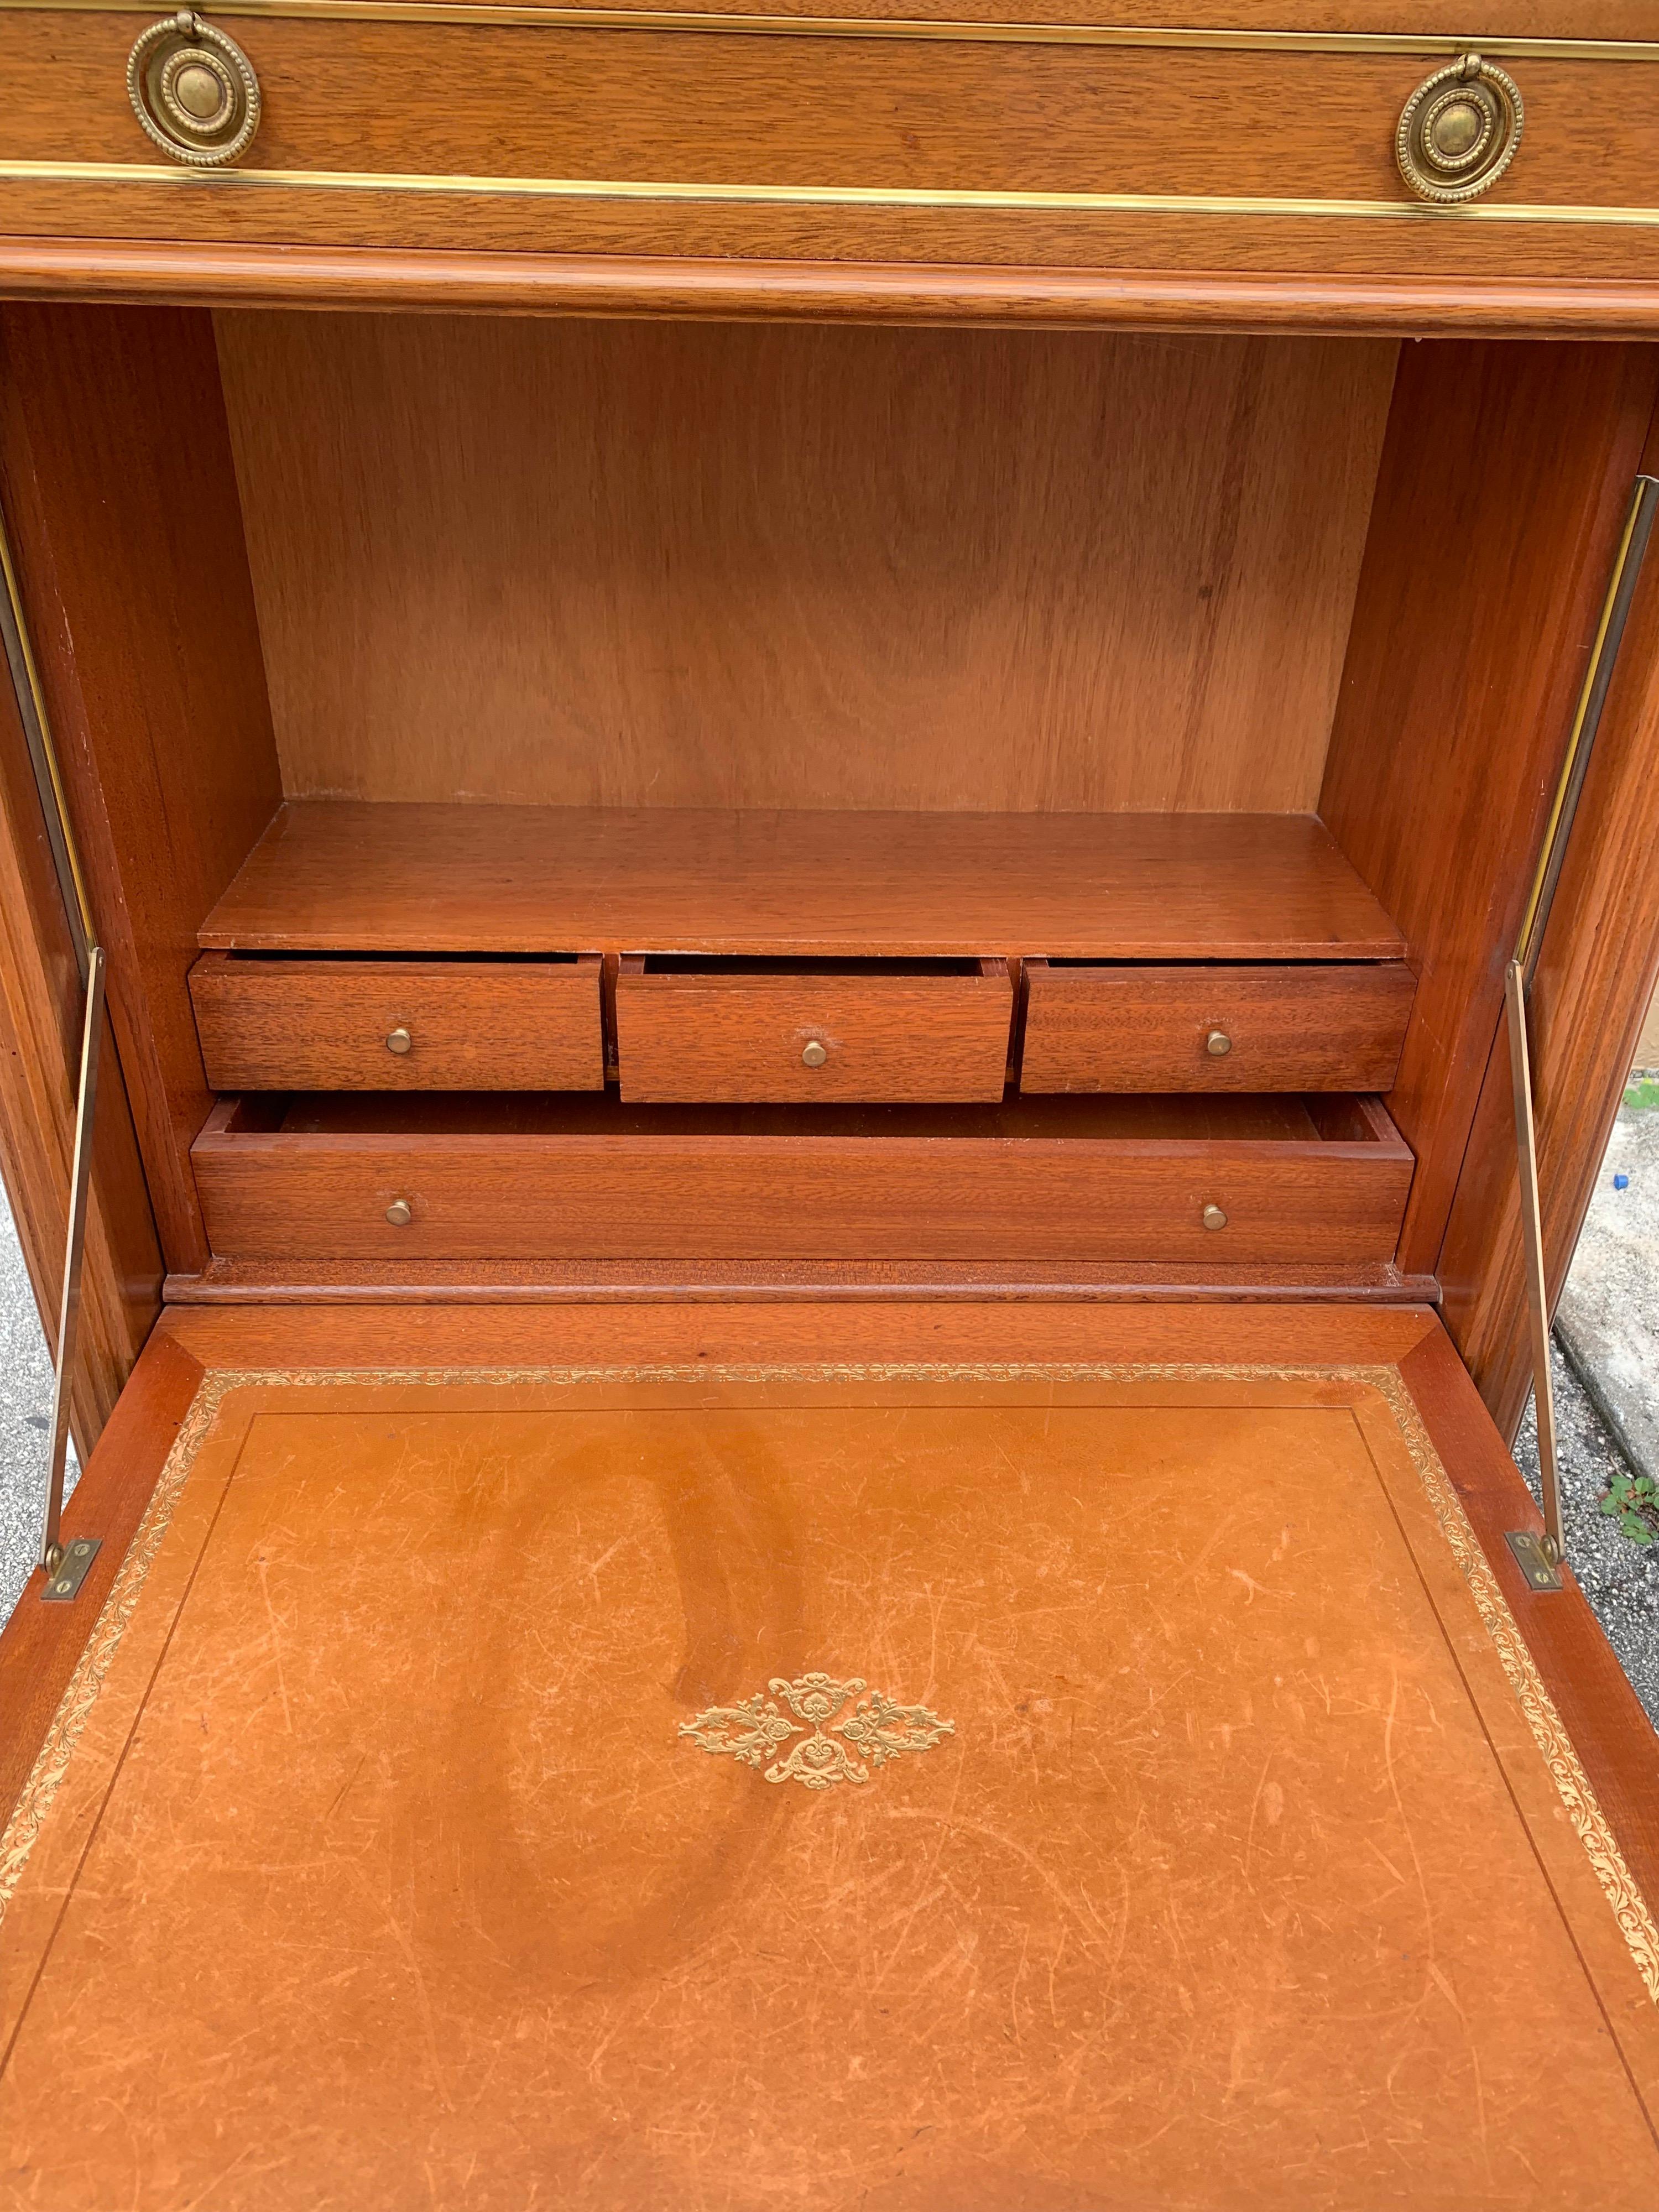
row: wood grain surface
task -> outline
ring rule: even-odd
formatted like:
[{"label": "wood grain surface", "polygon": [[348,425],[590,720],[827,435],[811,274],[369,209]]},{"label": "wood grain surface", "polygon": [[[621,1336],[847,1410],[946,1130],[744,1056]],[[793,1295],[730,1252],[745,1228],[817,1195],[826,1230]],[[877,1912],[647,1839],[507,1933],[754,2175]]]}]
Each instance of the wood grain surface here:
[{"label": "wood grain surface", "polygon": [[[57,1346],[84,1002],[75,948],[15,696],[0,654],[0,1164],[14,1224],[49,1346]],[[163,1264],[144,1182],[131,1110],[106,1012],[102,1030],[76,1375],[71,1392],[71,1426],[84,1465],[160,1310]]]},{"label": "wood grain surface", "polygon": [[[836,289],[860,295],[859,264],[885,265],[914,276],[911,301],[947,321],[951,293],[1011,299],[1018,314],[1054,274],[1084,301],[1193,297],[1215,328],[1249,329],[1247,309],[1221,323],[1215,301],[1261,299],[1269,325],[1291,317],[1317,331],[1351,323],[1355,299],[1377,307],[1384,330],[1500,330],[1535,319],[1555,329],[1552,299],[1588,300],[1602,299],[1613,329],[1650,332],[1659,281],[1659,234],[1639,210],[1633,219],[1553,220],[1526,211],[1431,210],[1415,202],[1379,213],[1214,213],[1206,201],[1168,214],[1131,204],[1085,213],[1011,209],[750,205],[692,198],[665,204],[607,198],[563,202],[498,192],[478,198],[387,188],[325,190],[155,169],[120,182],[16,180],[7,183],[7,217],[23,269],[52,264],[62,247],[73,266],[101,264],[85,240],[136,249],[181,271],[204,249],[210,268],[264,246],[306,255],[344,248],[362,256],[366,305],[373,305],[382,256],[410,257],[428,281],[447,257],[455,265],[461,303],[470,295],[469,255],[483,254],[488,296],[514,306],[546,302],[549,270],[536,256],[581,265],[598,258],[635,265],[659,256],[653,294],[672,312],[686,290],[678,274],[684,262],[726,264],[720,288],[736,301],[750,295],[744,267],[844,265]],[[1153,304],[1144,319],[1154,328],[1180,319]],[[821,295],[809,280],[807,313]],[[1316,312],[1329,299],[1334,325]]]},{"label": "wood grain surface", "polygon": [[[1006,959],[981,961],[975,974],[849,972],[651,972],[643,957],[623,956],[616,981],[616,1030],[621,1095],[624,1101],[994,1101],[1001,1098],[1007,1073],[1013,994]],[[824,1056],[817,1066],[806,1065],[802,1054],[815,1044]]]},{"label": "wood grain surface", "polygon": [[[1650,337],[1659,329],[1659,282],[1622,282],[1613,276],[1476,277],[1447,273],[1403,276],[1194,266],[1182,270],[1032,265],[948,266],[813,258],[789,261],[593,253],[220,244],[112,237],[31,238],[0,235],[0,291],[19,298],[67,296],[106,301],[273,307],[406,307],[477,313],[493,310],[729,321],[792,319],[1225,331],[1320,331],[1363,335]],[[1315,242],[1303,258],[1322,258]]]},{"label": "wood grain surface", "polygon": [[1650,1902],[1659,1896],[1659,1765],[1653,1728],[1569,1564],[1560,1593],[1541,1594],[1528,1591],[1504,1537],[1507,1531],[1542,1532],[1539,1510],[1443,1328],[1430,1328],[1401,1362],[1401,1375],[1413,1395],[1509,1607],[1514,1614],[1638,1885]]},{"label": "wood grain surface", "polygon": [[1398,957],[1403,944],[1392,922],[1316,818],[1273,815],[1024,815],[551,809],[310,801],[285,805],[198,932],[203,946],[218,950],[501,952],[570,950],[842,957],[945,957],[1033,952],[1100,957],[1278,959]]},{"label": "wood grain surface", "polygon": [[[265,88],[265,123],[240,177],[168,179],[124,97],[129,19],[62,10],[12,17],[0,159],[126,165],[150,173],[132,181],[20,179],[9,188],[16,231],[483,247],[1154,266],[1210,234],[1195,265],[1227,268],[1251,253],[1285,270],[1334,266],[1486,273],[1659,275],[1659,230],[1492,220],[1516,209],[1647,204],[1658,126],[1647,64],[1530,56],[1521,67],[1528,125],[1520,155],[1474,222],[1411,200],[1393,165],[1394,128],[1404,101],[1443,54],[1221,53],[1036,44],[689,35],[678,32],[242,19],[248,52]],[[498,190],[459,197],[416,189],[305,189],[307,174],[542,179],[888,193],[996,191],[1197,196],[1196,233],[1159,210],[1033,211],[836,204],[736,206],[692,198],[634,204],[614,194],[570,200]],[[1263,196],[1284,213],[1216,215],[1200,204]],[[1309,203],[1360,206],[1360,216],[1306,216]]]},{"label": "wood grain surface", "polygon": [[[1054,966],[1039,957],[1024,962],[1025,1021],[1018,1080],[1025,1091],[1389,1091],[1394,1080],[1416,983],[1405,963],[1285,966]],[[1211,1052],[1208,1041],[1217,1032],[1228,1041],[1224,1054]]]},{"label": "wood grain surface", "polygon": [[198,1266],[207,1255],[187,1151],[210,1105],[186,983],[198,927],[280,802],[277,767],[210,319],[199,312],[161,309],[111,314],[94,308],[13,305],[0,310],[0,485],[70,811],[88,872],[94,926],[109,955],[108,1000],[163,1252],[170,1267]]},{"label": "wood grain surface", "polygon": [[0,1735],[0,1822],[7,1816],[27,1779],[85,1644],[94,1627],[203,1376],[203,1365],[162,1328],[150,1337],[106,1424],[63,1513],[63,1540],[97,1536],[102,1544],[74,1602],[46,1604],[40,1598],[45,1579],[38,1569],[32,1571],[0,1638],[0,1709],[6,1716]]},{"label": "wood grain surface", "polygon": [[[289,179],[316,173],[946,193],[966,191],[1253,197],[1416,206],[1395,164],[1394,134],[1403,104],[1441,58],[1431,54],[1186,50],[1176,64],[1159,48],[1016,41],[757,36],[640,29],[243,17],[238,36],[262,83],[260,134],[240,167]],[[1650,204],[1659,63],[1531,56],[1516,63],[1527,119],[1518,154],[1486,204],[1638,207]],[[124,74],[132,26],[123,15],[46,9],[11,15],[0,160],[153,165],[156,157],[127,102]],[[179,228],[198,234],[226,194],[190,194]]]},{"label": "wood grain surface", "polygon": [[[1401,33],[1400,0],[1275,0],[1272,27],[1277,31],[1319,36],[1383,35],[1413,46],[1419,36],[1438,42],[1462,46],[1472,25],[1463,0],[1416,0],[1408,32]],[[1652,38],[1653,24],[1645,0],[1486,0],[1478,19],[1483,40],[1638,40]],[[1260,0],[1182,0],[1178,14],[1181,29],[1259,33],[1261,29]],[[1012,12],[1000,0],[904,0],[901,21],[1006,24]],[[1103,19],[1098,0],[1031,0],[1018,9],[1018,22],[1048,25],[1097,25]],[[1109,18],[1113,26],[1166,33],[1173,16],[1167,0],[1114,0]],[[822,0],[738,0],[721,14],[770,17],[823,16]],[[891,0],[836,0],[836,18],[881,20],[900,15]],[[702,13],[701,0],[653,0],[650,13]],[[568,0],[575,8],[609,6],[611,0]],[[528,0],[528,5],[564,8],[568,0]],[[459,6],[487,6],[489,0],[459,0]]]},{"label": "wood grain surface", "polygon": [[1501,1008],[1503,970],[1519,923],[1659,382],[1659,350],[1649,348],[1443,345],[1403,351],[1321,805],[1321,815],[1346,855],[1401,927],[1419,983],[1390,1108],[1419,1161],[1399,1260],[1406,1271],[1435,1268]]},{"label": "wood grain surface", "polygon": [[1310,809],[1316,802],[1394,372],[1389,344],[750,328],[411,318],[221,315],[216,326],[288,795],[624,805],[1021,809]]},{"label": "wood grain surface", "polygon": [[1177,1302],[1433,1304],[1438,1294],[1433,1278],[1404,1278],[1389,1262],[1182,1267],[1119,1262],[1104,1268],[1075,1262],[799,1261],[761,1262],[430,1261],[211,1261],[198,1275],[168,1277],[165,1294],[173,1305],[258,1304],[571,1304],[678,1302],[768,1305],[817,1301],[888,1304],[907,1300],[1125,1303]]},{"label": "wood grain surface", "polygon": [[[1297,1101],[1241,1098],[1027,1100],[1005,1108],[627,1108],[570,1093],[562,1098],[489,1097],[451,1102],[343,1096],[271,1103],[222,1102],[192,1152],[215,1252],[228,1258],[572,1258],[1014,1260],[1285,1265],[1374,1263],[1391,1257],[1412,1173],[1411,1156],[1374,1105],[1361,1134],[1327,1141]],[[412,1210],[407,1226],[389,1224],[386,1210],[400,1200]],[[1209,1206],[1225,1211],[1224,1228],[1205,1227]]]},{"label": "wood grain surface", "polygon": [[[568,961],[452,962],[264,959],[209,953],[191,970],[190,985],[210,1082],[216,1090],[562,1090],[602,1087],[604,1080],[599,958],[592,955]],[[409,1035],[409,1049],[399,1056],[387,1047],[386,1037],[400,1029]]]},{"label": "wood grain surface", "polygon": [[[1596,736],[1528,1003],[1547,1276],[1553,1304],[1566,1278],[1659,971],[1659,887],[1652,860],[1659,842],[1659,547],[1650,546]],[[1448,1326],[1504,1433],[1513,1435],[1531,1385],[1507,1018],[1498,1026],[1439,1263],[1446,1283]],[[1642,457],[1645,471],[1659,474],[1659,425]]]}]

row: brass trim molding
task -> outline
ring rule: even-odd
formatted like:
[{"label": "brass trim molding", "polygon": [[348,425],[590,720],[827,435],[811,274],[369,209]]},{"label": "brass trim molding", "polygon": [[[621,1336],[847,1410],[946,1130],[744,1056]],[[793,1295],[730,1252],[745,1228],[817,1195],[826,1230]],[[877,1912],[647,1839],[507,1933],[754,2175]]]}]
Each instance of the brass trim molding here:
[{"label": "brass trim molding", "polygon": [[[780,16],[699,10],[595,9],[489,3],[471,6],[456,0],[215,0],[214,15],[349,22],[437,24],[461,27],[687,32],[704,34],[1096,46],[1171,50],[1455,58],[1471,43],[1462,35],[1225,29],[863,18],[821,15]],[[1481,52],[1511,58],[1659,63],[1659,41],[1582,40],[1521,36],[1481,38]],[[131,0],[0,0],[0,11],[141,15],[149,11]]]},{"label": "brass trim molding", "polygon": [[514,1369],[219,1370],[205,1377],[173,1444],[145,1513],[0,1842],[0,1923],[64,1778],[200,1449],[232,1393],[249,1388],[502,1388],[616,1383],[709,1384],[1078,1382],[1114,1383],[1279,1381],[1355,1384],[1375,1393],[1388,1409],[1568,1818],[1606,1898],[1648,1996],[1659,2006],[1659,1926],[1628,1865],[1546,1684],[1399,1369],[1392,1366],[1194,1363],[947,1362],[759,1364],[721,1362],[713,1366],[651,1365]]},{"label": "brass trim molding", "polygon": [[198,191],[277,189],[365,193],[593,201],[906,209],[980,212],[1054,212],[1407,221],[1419,223],[1488,222],[1659,228],[1659,207],[1482,204],[1447,209],[1419,202],[1283,198],[921,188],[890,186],[736,184],[237,168],[200,174],[155,164],[30,161],[0,161],[0,181],[51,184],[156,185]]}]

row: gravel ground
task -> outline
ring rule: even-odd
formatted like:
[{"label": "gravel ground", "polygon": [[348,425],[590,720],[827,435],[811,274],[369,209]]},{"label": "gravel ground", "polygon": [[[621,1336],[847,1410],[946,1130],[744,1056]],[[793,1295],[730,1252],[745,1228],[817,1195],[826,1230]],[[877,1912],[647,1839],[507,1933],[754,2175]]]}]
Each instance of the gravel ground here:
[{"label": "gravel ground", "polygon": [[[1598,1502],[1614,1472],[1628,1471],[1628,1462],[1557,1345],[1553,1361],[1565,1539],[1570,1564],[1651,1720],[1659,1727],[1659,1547],[1645,1550],[1625,1539],[1612,1519],[1600,1513]],[[1535,1421],[1530,1399],[1516,1444],[1516,1459],[1535,1497],[1539,1494]]]},{"label": "gravel ground", "polygon": [[[1625,1106],[1617,1117],[1556,1320],[1557,1334],[1575,1370],[1588,1383],[1599,1411],[1629,1460],[1640,1471],[1659,1477],[1659,1109]],[[1652,1085],[1632,1089],[1642,1098]]]},{"label": "gravel ground", "polygon": [[[6,1195],[0,1187],[0,1623],[9,1616],[33,1565],[38,1545],[52,1388],[52,1370]],[[66,1477],[66,1495],[76,1471],[72,1451]]]}]

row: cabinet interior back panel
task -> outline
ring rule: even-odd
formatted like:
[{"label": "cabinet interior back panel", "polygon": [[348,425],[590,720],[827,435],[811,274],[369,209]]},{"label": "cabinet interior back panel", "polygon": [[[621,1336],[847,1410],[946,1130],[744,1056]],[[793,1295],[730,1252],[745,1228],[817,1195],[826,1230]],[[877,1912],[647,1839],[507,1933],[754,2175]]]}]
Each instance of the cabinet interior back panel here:
[{"label": "cabinet interior back panel", "polygon": [[289,795],[629,805],[1034,810],[1304,810],[1316,805],[1394,375],[1394,342],[236,313],[216,319],[284,781]]}]

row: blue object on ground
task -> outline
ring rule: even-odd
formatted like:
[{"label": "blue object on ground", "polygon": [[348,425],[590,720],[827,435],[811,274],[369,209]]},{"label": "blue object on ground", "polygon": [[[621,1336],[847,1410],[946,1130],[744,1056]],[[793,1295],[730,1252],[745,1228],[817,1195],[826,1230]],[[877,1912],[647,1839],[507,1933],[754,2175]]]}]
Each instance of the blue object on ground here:
[{"label": "blue object on ground", "polygon": [[1613,1183],[1614,1189],[1621,1191],[1628,1188],[1630,1179],[1627,1174],[1615,1173],[1613,1178]]}]

